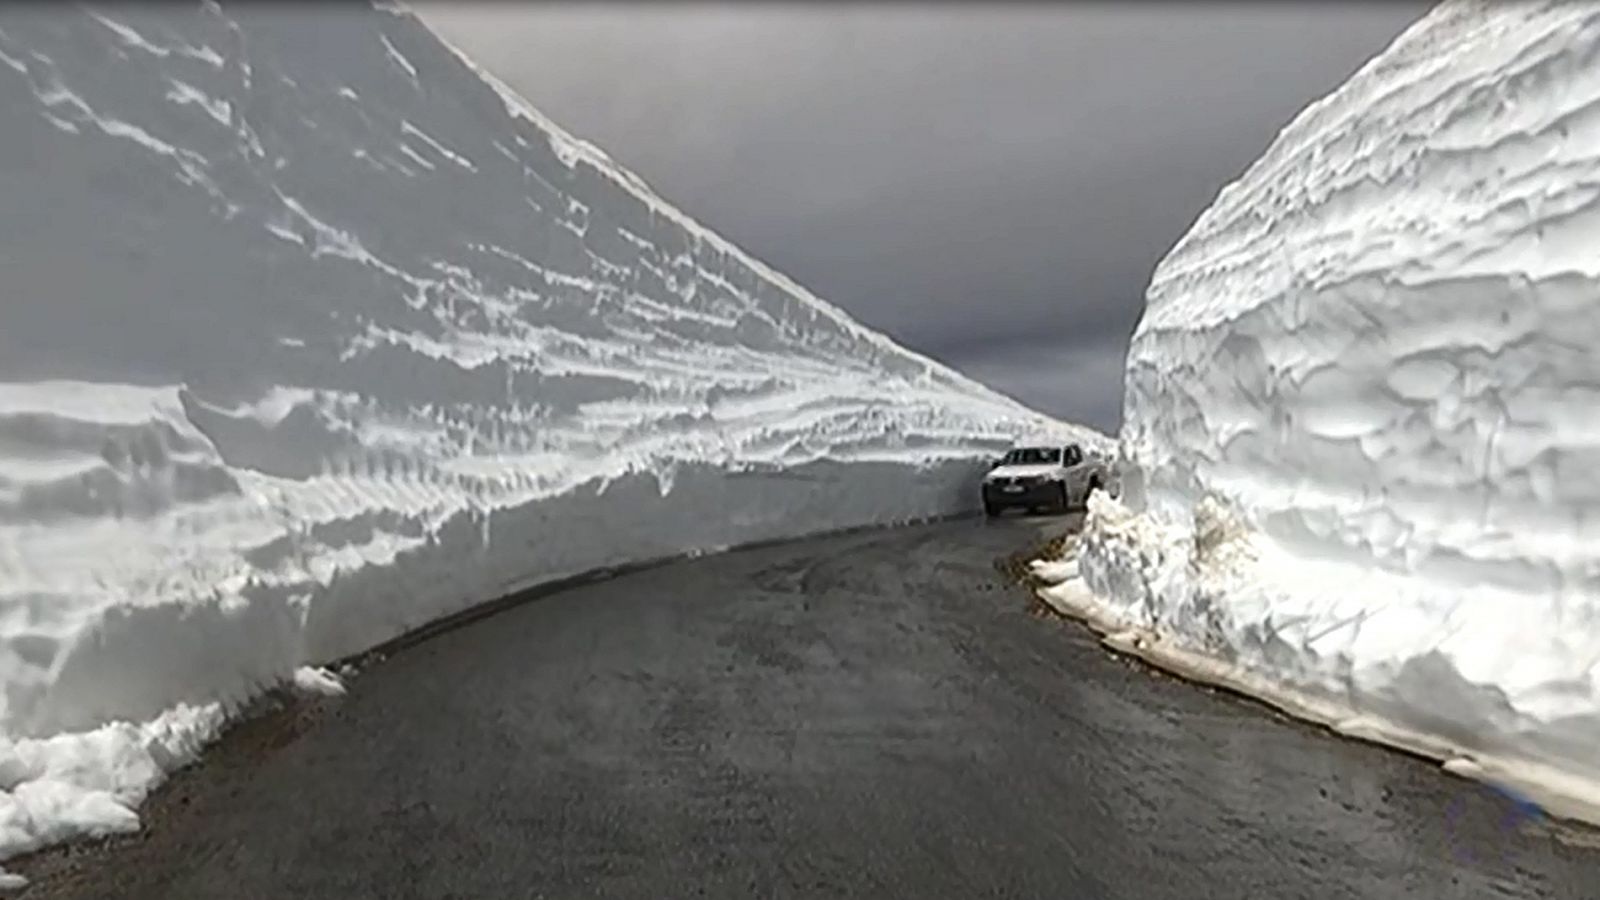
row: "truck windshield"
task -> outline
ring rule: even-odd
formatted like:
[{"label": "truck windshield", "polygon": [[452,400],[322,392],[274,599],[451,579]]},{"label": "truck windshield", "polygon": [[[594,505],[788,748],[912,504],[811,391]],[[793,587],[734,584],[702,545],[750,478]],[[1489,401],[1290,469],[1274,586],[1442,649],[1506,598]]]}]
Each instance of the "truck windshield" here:
[{"label": "truck windshield", "polygon": [[1004,459],[1004,464],[1013,465],[1059,464],[1061,460],[1061,448],[1017,448],[1008,452]]}]

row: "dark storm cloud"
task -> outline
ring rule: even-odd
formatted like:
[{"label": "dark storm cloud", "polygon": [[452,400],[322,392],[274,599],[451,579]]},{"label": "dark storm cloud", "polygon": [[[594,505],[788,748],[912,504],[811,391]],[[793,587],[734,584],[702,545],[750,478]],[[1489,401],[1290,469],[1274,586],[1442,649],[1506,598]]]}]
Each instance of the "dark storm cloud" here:
[{"label": "dark storm cloud", "polygon": [[1121,358],[1153,266],[1226,182],[1237,176],[1301,107],[1329,91],[1427,8],[1421,3],[1271,3],[760,5],[448,4],[421,6],[422,16],[569,130],[594,142],[690,214],[868,323],[1041,409],[1113,431],[1120,420]]}]

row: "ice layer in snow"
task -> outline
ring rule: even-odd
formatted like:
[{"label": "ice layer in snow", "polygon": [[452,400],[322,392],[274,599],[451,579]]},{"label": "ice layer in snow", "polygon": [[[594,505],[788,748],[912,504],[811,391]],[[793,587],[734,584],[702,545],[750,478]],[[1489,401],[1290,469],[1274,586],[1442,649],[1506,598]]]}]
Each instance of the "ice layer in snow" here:
[{"label": "ice layer in snow", "polygon": [[1326,711],[1346,730],[1401,739],[1467,768],[1540,783],[1543,797],[1570,814],[1592,816],[1600,769],[1600,272],[1600,8],[1592,4],[1447,2],[1429,13],[1330,95],[1300,113],[1237,181],[1227,186],[1156,269],[1126,365],[1123,502],[1096,498],[1080,568],[1102,603],[1126,622],[1231,664]]},{"label": "ice layer in snow", "polygon": [[240,703],[277,684],[333,694],[341,685],[316,668],[435,619],[534,583],[610,565],[830,529],[968,511],[978,462],[1021,434],[1052,430],[1094,443],[1098,436],[1044,418],[867,329],[684,216],[592,147],[565,135],[403,11],[346,4],[316,9],[121,4],[100,10],[22,5],[0,9],[0,564],[0,855],[75,834],[131,827],[131,807],[160,773],[185,760]]}]

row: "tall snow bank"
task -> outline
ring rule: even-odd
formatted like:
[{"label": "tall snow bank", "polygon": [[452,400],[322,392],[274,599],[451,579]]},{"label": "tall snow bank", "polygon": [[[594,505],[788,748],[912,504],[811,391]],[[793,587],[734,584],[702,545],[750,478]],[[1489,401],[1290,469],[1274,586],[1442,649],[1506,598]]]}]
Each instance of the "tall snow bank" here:
[{"label": "tall snow bank", "polygon": [[872,332],[685,217],[593,148],[562,133],[404,13],[346,5],[317,8],[121,6],[95,11],[18,4],[0,16],[0,638],[0,855],[76,833],[131,827],[130,806],[246,700],[311,666],[357,652],[432,620],[534,583],[604,566],[822,530],[954,513],[972,508],[977,460],[1040,428],[1095,443],[1097,435],[1049,421]]},{"label": "tall snow bank", "polygon": [[[1128,621],[1237,663],[1302,696],[1365,719],[1351,728],[1410,734],[1441,752],[1531,774],[1572,804],[1600,782],[1600,356],[1600,9],[1590,4],[1448,2],[1427,15],[1335,91],[1300,114],[1236,182],[1228,186],[1157,268],[1127,362],[1124,432],[1125,504],[1099,498],[1091,515],[1083,571],[1090,586]],[[1214,559],[1200,530],[1219,521],[1231,552]]]}]

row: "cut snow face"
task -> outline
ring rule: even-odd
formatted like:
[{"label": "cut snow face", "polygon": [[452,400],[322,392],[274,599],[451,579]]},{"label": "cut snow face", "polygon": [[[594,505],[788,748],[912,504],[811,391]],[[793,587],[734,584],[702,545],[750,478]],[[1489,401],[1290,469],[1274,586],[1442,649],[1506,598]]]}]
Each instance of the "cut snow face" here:
[{"label": "cut snow face", "polygon": [[1600,282],[1600,9],[1584,4],[1448,3],[1431,12],[1332,94],[1303,111],[1239,180],[1228,186],[1157,268],[1128,358],[1123,443],[1126,506],[1101,497],[1090,519],[1083,569],[1087,582],[1130,622],[1239,663],[1283,686],[1357,716],[1371,733],[1409,733],[1469,768],[1519,768],[1583,816],[1600,774],[1600,494],[1600,318],[1594,305]]},{"label": "cut snow face", "polygon": [[335,694],[341,685],[315,669],[442,616],[538,582],[614,564],[845,527],[971,510],[983,463],[1025,432],[1095,443],[1097,435],[1051,422],[872,332],[679,213],[593,148],[561,132],[403,13],[349,5],[310,9],[117,5],[102,12],[24,5],[0,10],[0,247],[7,296],[0,318],[0,650],[0,769],[6,772],[0,855],[68,836],[125,828],[142,793],[249,698],[278,685]]}]

